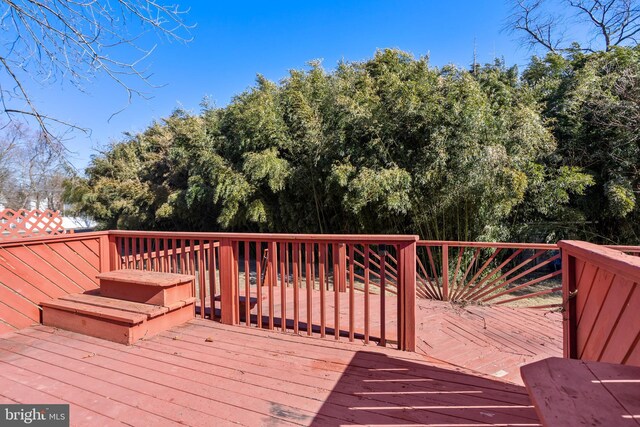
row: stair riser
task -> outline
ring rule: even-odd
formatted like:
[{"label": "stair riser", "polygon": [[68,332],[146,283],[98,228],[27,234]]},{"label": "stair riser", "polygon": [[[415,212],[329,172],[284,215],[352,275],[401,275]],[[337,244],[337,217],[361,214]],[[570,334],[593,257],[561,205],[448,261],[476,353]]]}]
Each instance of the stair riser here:
[{"label": "stair riser", "polygon": [[149,338],[163,331],[186,322],[194,318],[195,314],[195,304],[192,303],[181,308],[143,322],[136,325],[130,325],[108,319],[98,318],[83,314],[47,307],[43,307],[43,325],[55,327],[123,344],[130,345],[143,338]]},{"label": "stair riser", "polygon": [[100,285],[100,295],[111,298],[150,304],[164,306],[170,306],[178,301],[185,300],[192,296],[192,282],[187,282],[174,286],[163,288],[106,280],[101,280]]}]

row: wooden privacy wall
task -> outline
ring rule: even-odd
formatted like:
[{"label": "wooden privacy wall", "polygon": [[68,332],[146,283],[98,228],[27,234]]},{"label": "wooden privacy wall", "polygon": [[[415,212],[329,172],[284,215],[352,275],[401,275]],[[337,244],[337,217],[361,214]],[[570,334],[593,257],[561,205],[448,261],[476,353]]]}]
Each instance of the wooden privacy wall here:
[{"label": "wooden privacy wall", "polygon": [[563,266],[564,324],[564,349],[565,357],[588,360],[640,366],[640,257],[625,254],[620,251],[584,242],[570,241],[562,241],[558,244],[562,251]]},{"label": "wooden privacy wall", "polygon": [[16,211],[11,209],[5,209],[0,212],[0,240],[30,237],[65,234],[66,232],[62,225],[62,218],[59,211],[46,210],[42,211],[21,209]]},{"label": "wooden privacy wall", "polygon": [[106,232],[95,233],[77,234],[53,237],[26,239],[18,241],[0,242],[0,334],[40,322],[40,309],[39,304],[43,301],[69,294],[98,288],[96,274],[108,268],[108,256],[105,252],[107,248],[108,236]]}]

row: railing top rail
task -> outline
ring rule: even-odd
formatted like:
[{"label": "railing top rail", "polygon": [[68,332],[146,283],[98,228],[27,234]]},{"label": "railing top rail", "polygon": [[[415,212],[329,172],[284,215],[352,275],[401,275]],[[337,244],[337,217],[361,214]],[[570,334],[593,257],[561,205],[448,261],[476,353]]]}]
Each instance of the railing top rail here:
[{"label": "railing top rail", "polygon": [[438,246],[447,245],[451,247],[464,247],[487,248],[498,248],[521,249],[529,249],[552,250],[558,249],[558,244],[524,243],[493,242],[479,242],[457,241],[420,240],[416,243],[420,246]]},{"label": "railing top rail", "polygon": [[272,241],[311,242],[356,243],[382,243],[386,244],[395,243],[409,243],[418,241],[419,237],[415,235],[368,235],[338,234],[297,234],[263,233],[237,233],[215,232],[175,232],[171,231],[165,232],[135,231],[129,230],[111,230],[108,234],[123,237],[172,238],[201,239],[223,239],[261,241],[265,242]]},{"label": "railing top rail", "polygon": [[0,248],[4,248],[43,243],[51,243],[81,240],[98,237],[109,233],[106,231],[98,231],[96,232],[77,233],[46,236],[28,237],[20,239],[6,240],[0,241]]},{"label": "railing top rail", "polygon": [[619,250],[601,246],[586,242],[578,241],[561,241],[557,244],[561,249],[570,255],[594,264],[611,272],[622,276],[635,282],[640,282],[640,257],[626,254]]}]

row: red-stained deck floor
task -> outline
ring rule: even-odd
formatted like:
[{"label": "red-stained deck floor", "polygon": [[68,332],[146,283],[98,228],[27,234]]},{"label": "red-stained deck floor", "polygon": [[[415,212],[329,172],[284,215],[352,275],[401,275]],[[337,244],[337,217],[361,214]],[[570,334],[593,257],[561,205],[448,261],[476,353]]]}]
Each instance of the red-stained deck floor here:
[{"label": "red-stained deck floor", "polygon": [[[496,305],[491,306],[463,305],[418,298],[416,310],[416,324],[417,353],[521,386],[520,366],[550,357],[562,357],[562,313],[537,309],[519,308]],[[397,298],[389,295],[385,300],[385,336],[388,346],[394,346],[397,339]],[[369,315],[370,337],[376,341],[381,335],[381,295],[371,295],[369,299]],[[364,293],[354,292],[354,330],[357,342],[362,342],[364,331]],[[340,292],[339,297],[339,318],[340,340],[347,340],[349,333],[349,292]],[[332,339],[335,329],[335,294],[331,291],[325,291],[325,323],[327,339]],[[305,289],[300,289],[298,297],[299,334],[307,334],[307,298]],[[312,294],[312,330],[314,336],[320,336],[320,293],[315,289]],[[294,294],[292,288],[287,288],[285,310],[287,329],[290,333],[294,326]],[[282,312],[280,287],[274,287],[274,326],[280,330]],[[262,302],[263,328],[268,325],[269,302],[267,298]],[[251,310],[252,323],[256,324],[257,307]],[[256,296],[256,290],[254,286],[250,291],[250,295]],[[262,296],[269,290],[264,288]]]},{"label": "red-stained deck floor", "polygon": [[538,420],[523,387],[492,379],[423,355],[374,346],[304,337],[240,327],[231,327],[207,320],[195,320],[130,347],[74,333],[37,326],[0,337],[0,403],[71,403],[71,425],[238,425],[400,425],[465,426],[488,425],[538,425]]}]

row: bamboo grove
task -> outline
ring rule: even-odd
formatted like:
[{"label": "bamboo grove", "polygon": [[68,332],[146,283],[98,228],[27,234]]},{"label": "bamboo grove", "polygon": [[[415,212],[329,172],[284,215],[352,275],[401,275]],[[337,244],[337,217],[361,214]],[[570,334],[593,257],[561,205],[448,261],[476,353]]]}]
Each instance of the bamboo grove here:
[{"label": "bamboo grove", "polygon": [[127,135],[93,159],[84,176],[66,181],[66,198],[78,212],[96,218],[104,228],[209,231],[213,230],[333,233],[415,233],[426,239],[555,241],[561,238],[580,238],[599,242],[637,243],[640,233],[638,199],[639,182],[640,48],[619,48],[587,55],[578,51],[534,57],[523,72],[499,62],[467,69],[454,66],[434,67],[428,61],[397,50],[379,50],[370,61],[342,63],[328,72],[317,61],[275,83],[259,75],[255,84],[221,109],[204,102],[200,112],[177,111],[138,134]]}]

